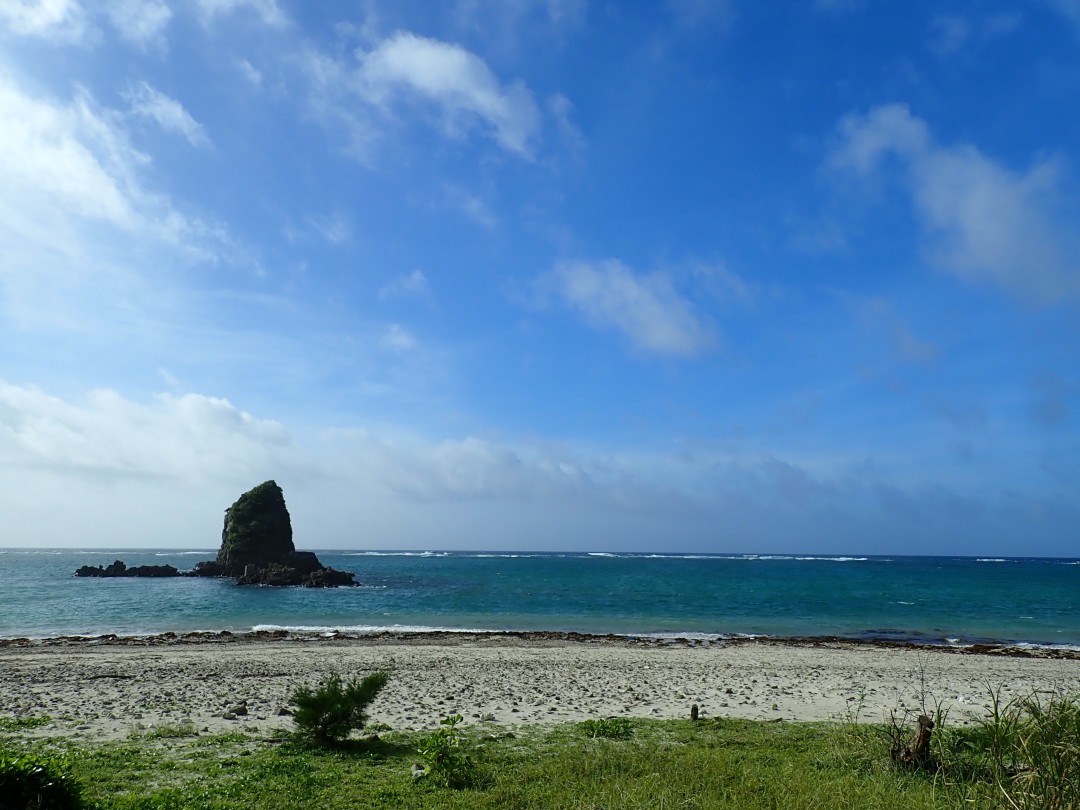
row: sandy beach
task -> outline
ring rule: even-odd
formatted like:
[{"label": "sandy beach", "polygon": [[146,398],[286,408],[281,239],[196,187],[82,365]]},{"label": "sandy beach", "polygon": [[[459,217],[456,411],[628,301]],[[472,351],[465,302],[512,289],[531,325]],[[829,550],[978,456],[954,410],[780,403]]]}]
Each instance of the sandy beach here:
[{"label": "sandy beach", "polygon": [[954,724],[983,716],[989,702],[988,685],[1000,688],[1004,699],[1039,692],[1075,692],[1080,686],[1080,661],[1075,657],[1019,657],[992,650],[979,653],[830,641],[805,642],[743,641],[736,643],[664,642],[605,637],[565,637],[543,634],[264,638],[226,635],[139,639],[8,641],[0,645],[0,717],[48,715],[52,720],[30,733],[104,740],[151,732],[160,726],[190,723],[202,734],[233,730],[269,735],[291,728],[288,697],[298,685],[315,685],[332,671],[347,677],[385,668],[393,673],[389,684],[372,708],[370,721],[401,730],[433,727],[447,714],[461,713],[469,724],[509,725],[558,723],[607,716],[650,718],[687,718],[694,703],[703,717],[733,717],[768,720],[881,720],[891,711],[941,704]]}]

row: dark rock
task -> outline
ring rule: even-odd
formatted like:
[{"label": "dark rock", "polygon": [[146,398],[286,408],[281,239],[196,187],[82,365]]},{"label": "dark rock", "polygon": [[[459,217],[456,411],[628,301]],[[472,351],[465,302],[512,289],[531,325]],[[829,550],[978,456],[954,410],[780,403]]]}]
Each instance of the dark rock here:
[{"label": "dark rock", "polygon": [[261,567],[273,563],[283,563],[285,556],[294,552],[291,521],[282,490],[272,479],[246,492],[226,510],[222,535],[222,544],[215,561],[224,569],[226,576],[243,576],[245,566],[253,564]]},{"label": "dark rock", "polygon": [[135,566],[127,569],[126,576],[143,577],[176,577],[181,575],[181,571],[170,565],[147,565],[145,566]]},{"label": "dark rock", "polygon": [[215,560],[210,561],[204,561],[198,562],[188,574],[190,576],[215,577],[222,577],[226,575],[223,567]]},{"label": "dark rock", "polygon": [[215,559],[197,563],[191,571],[182,573],[170,565],[137,566],[129,568],[119,559],[108,566],[83,566],[74,573],[79,577],[165,577],[186,576],[235,578],[237,584],[250,585],[325,587],[354,586],[358,584],[352,573],[340,571],[324,566],[313,552],[297,552],[293,544],[291,521],[282,490],[272,479],[244,493],[225,513],[221,546]]},{"label": "dark rock", "polygon": [[237,584],[250,585],[323,587],[352,586],[357,585],[353,574],[324,567],[313,552],[296,551],[293,543],[291,521],[281,488],[271,479],[245,493],[226,510],[222,536],[222,544],[215,560],[199,562],[190,573],[194,576],[235,577]]},{"label": "dark rock", "polygon": [[174,577],[181,576],[181,571],[170,565],[156,565],[136,566],[129,568],[121,561],[117,560],[106,567],[98,566],[82,566],[75,573],[76,577]]},{"label": "dark rock", "polygon": [[123,562],[117,561],[106,569],[101,566],[93,566],[85,565],[76,570],[75,577],[96,577],[117,576],[113,573],[106,573],[113,571],[115,566],[123,566]]}]

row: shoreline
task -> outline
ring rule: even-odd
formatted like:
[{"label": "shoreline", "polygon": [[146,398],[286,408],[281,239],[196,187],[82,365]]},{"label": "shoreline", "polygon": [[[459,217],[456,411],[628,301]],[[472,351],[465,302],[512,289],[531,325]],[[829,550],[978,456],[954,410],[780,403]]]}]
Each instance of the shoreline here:
[{"label": "shoreline", "polygon": [[888,638],[859,638],[831,635],[790,637],[759,635],[727,635],[696,633],[637,634],[534,630],[381,629],[368,632],[321,629],[307,630],[286,629],[237,631],[229,630],[118,634],[114,633],[36,637],[28,636],[0,637],[0,649],[75,646],[152,646],[268,642],[303,642],[329,640],[400,644],[430,643],[451,646],[495,638],[520,640],[525,643],[556,641],[583,644],[611,644],[635,646],[724,648],[750,644],[777,645],[787,647],[841,647],[910,650],[968,655],[994,655],[1021,658],[1080,660],[1080,647],[1030,642],[973,642],[951,643]]},{"label": "shoreline", "polygon": [[731,717],[771,721],[883,721],[891,712],[910,713],[941,705],[953,725],[985,717],[994,688],[1005,701],[1030,695],[1075,694],[1080,683],[1080,655],[1068,655],[865,643],[823,638],[811,640],[737,639],[713,644],[563,633],[392,634],[358,637],[264,633],[166,634],[151,637],[31,640],[11,640],[0,645],[0,715],[7,717],[49,716],[48,723],[18,733],[39,737],[68,736],[86,741],[122,740],[178,725],[200,734],[236,731],[277,737],[293,727],[286,710],[293,690],[302,685],[315,686],[334,671],[346,678],[385,668],[392,672],[389,685],[372,706],[369,720],[396,730],[433,729],[448,714],[461,713],[467,724],[489,729],[556,724],[600,717],[687,718],[694,703],[703,717]]}]

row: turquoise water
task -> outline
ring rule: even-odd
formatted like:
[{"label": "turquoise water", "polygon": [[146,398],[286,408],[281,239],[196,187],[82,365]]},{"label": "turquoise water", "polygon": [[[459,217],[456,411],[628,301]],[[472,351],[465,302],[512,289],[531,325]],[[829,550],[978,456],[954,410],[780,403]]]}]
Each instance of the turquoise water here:
[{"label": "turquoise water", "polygon": [[228,581],[201,579],[75,579],[75,568],[123,559],[128,565],[168,563],[185,570],[216,551],[36,551],[0,549],[0,638],[266,629],[373,631],[388,629],[506,630],[703,636],[764,635],[787,637],[836,636],[858,639],[890,639],[942,643],[1001,642],[1080,646],[1080,561],[1069,559],[977,559],[942,557],[849,557],[764,555],[708,555],[317,552],[326,565],[355,572],[361,588],[321,590],[237,587]]}]

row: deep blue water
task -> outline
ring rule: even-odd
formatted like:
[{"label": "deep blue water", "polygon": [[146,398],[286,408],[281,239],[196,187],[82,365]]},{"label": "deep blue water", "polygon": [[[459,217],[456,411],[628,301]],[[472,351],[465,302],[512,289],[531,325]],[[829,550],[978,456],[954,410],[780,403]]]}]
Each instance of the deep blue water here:
[{"label": "deep blue water", "polygon": [[537,630],[624,634],[826,636],[915,640],[933,643],[1004,642],[1080,646],[1080,561],[1069,559],[983,560],[947,557],[851,557],[763,555],[708,555],[317,552],[325,564],[355,572],[362,588],[322,589],[237,587],[228,581],[201,579],[76,579],[71,575],[78,566],[122,559],[129,565],[170,563],[183,570],[216,552],[37,550],[0,550],[0,637],[119,634],[289,628],[362,632],[386,629]]}]

